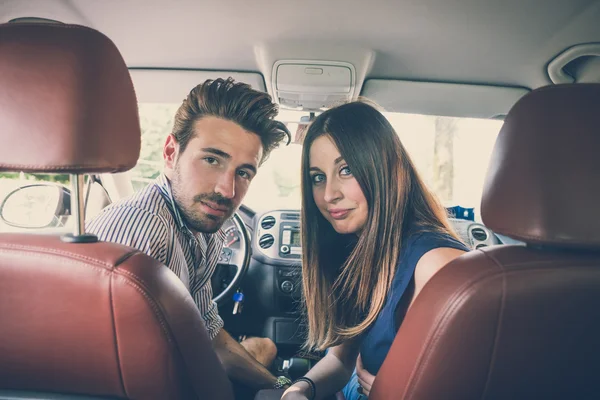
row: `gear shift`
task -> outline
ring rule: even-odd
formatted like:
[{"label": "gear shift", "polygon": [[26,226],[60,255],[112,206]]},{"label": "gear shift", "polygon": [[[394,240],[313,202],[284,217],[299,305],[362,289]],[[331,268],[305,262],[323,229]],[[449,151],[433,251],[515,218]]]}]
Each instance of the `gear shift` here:
[{"label": "gear shift", "polygon": [[312,366],[311,360],[297,357],[293,357],[288,360],[284,360],[283,368],[287,375],[293,380],[305,375],[309,370]]}]

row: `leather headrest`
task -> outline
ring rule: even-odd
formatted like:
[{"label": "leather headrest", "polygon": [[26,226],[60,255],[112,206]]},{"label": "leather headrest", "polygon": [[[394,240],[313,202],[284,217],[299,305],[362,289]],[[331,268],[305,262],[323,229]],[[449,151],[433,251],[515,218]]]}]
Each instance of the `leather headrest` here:
[{"label": "leather headrest", "polygon": [[65,173],[104,172],[126,171],[135,165],[139,156],[141,136],[136,98],[127,67],[115,45],[104,35],[92,29],[75,25],[15,23],[0,25],[0,170]]},{"label": "leather headrest", "polygon": [[600,249],[600,83],[551,86],[532,91],[517,102],[509,112],[497,139],[490,164],[482,198],[482,217],[485,224],[495,232],[532,244],[589,249]]}]

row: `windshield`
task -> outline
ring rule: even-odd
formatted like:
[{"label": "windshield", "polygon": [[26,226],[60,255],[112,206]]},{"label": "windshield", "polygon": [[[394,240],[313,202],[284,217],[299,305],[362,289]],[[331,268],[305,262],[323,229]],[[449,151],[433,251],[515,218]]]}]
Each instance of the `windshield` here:
[{"label": "windshield", "polygon": [[[411,157],[416,167],[428,186],[436,193],[445,206],[474,207],[477,219],[485,175],[495,140],[503,121],[397,113],[384,113],[396,131]],[[287,146],[283,145],[273,151],[252,182],[243,203],[258,213],[274,209],[299,209],[301,205],[300,186],[300,171],[302,144],[293,142]],[[139,189],[155,178],[162,170],[162,150],[165,139],[172,129],[174,116],[179,104],[140,104],[140,120],[142,128],[142,147],[140,159],[132,174],[134,189]],[[307,112],[280,110],[279,119],[287,125],[294,137],[302,117],[309,117]]]}]

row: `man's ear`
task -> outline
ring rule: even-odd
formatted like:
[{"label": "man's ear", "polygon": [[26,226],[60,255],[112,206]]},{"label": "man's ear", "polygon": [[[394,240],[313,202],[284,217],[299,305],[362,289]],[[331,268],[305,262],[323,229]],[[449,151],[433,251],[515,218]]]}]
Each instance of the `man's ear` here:
[{"label": "man's ear", "polygon": [[179,145],[173,135],[169,134],[165,142],[163,150],[163,156],[165,164],[165,174],[170,178],[170,171],[174,170],[177,159],[179,152]]}]

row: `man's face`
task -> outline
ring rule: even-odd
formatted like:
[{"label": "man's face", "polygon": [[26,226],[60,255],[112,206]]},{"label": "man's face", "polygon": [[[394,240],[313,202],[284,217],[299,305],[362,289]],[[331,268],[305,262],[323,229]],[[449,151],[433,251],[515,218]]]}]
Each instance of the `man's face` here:
[{"label": "man's face", "polygon": [[257,170],[263,151],[262,144],[259,136],[244,129],[236,123],[207,115],[194,124],[194,133],[183,153],[171,134],[166,141],[163,153],[165,161],[165,173],[171,182],[173,196],[188,226],[196,232],[215,233],[226,220],[230,218],[240,205]]}]

